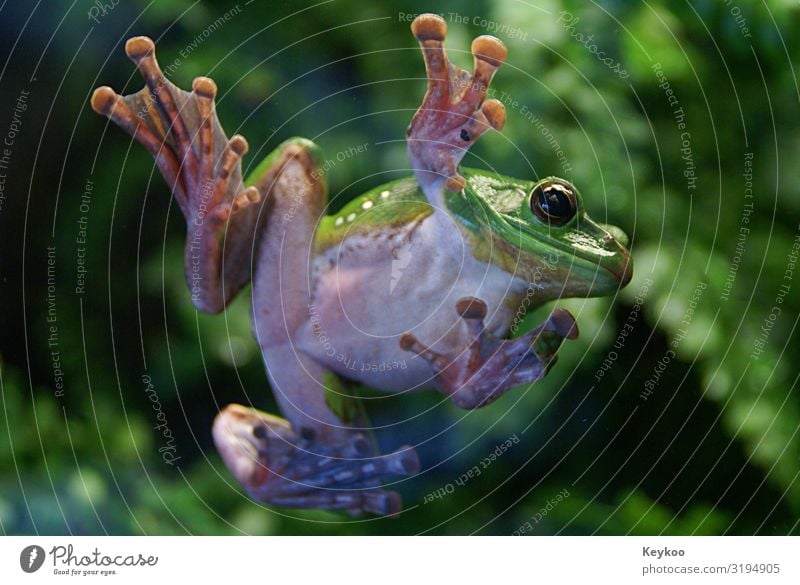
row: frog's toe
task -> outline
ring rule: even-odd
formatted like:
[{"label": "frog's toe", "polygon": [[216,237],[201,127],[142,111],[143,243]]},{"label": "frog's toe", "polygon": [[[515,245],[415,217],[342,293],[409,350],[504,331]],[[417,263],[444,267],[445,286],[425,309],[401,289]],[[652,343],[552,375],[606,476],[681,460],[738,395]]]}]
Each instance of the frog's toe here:
[{"label": "frog's toe", "polygon": [[409,476],[419,473],[420,465],[416,452],[407,446],[385,455],[375,455],[370,441],[361,433],[354,433],[348,441],[336,444],[327,444],[310,437],[301,437],[295,434],[285,420],[239,405],[229,405],[216,418],[213,430],[215,442],[226,466],[254,499],[272,504],[293,507],[347,510],[352,513],[367,512],[379,514],[391,514],[399,511],[398,495],[380,488],[380,480],[388,475]]},{"label": "frog's toe", "polygon": [[382,516],[391,516],[402,512],[402,498],[397,492],[379,489],[356,492],[322,492],[288,496],[279,496],[272,499],[269,503],[286,507],[295,508],[337,510],[345,511],[353,516],[361,516],[364,512]]},{"label": "frog's toe", "polygon": [[481,77],[485,80],[490,75],[494,73],[494,70],[501,66],[506,60],[508,53],[506,46],[496,37],[489,35],[481,35],[473,40],[471,47],[471,51],[475,59],[481,62],[483,69],[479,71],[479,64],[476,62],[475,71],[475,77]]},{"label": "frog's toe", "polygon": [[440,16],[435,14],[427,13],[416,17],[411,25],[412,33],[419,42],[432,41],[437,42],[441,42],[445,39],[447,32],[447,28],[446,21]]},{"label": "frog's toe", "polygon": [[458,300],[455,307],[457,312],[462,319],[467,319],[471,321],[482,321],[486,316],[488,312],[488,307],[485,302],[480,299],[473,297],[465,297]]},{"label": "frog's toe", "polygon": [[486,119],[486,123],[496,130],[500,130],[504,127],[506,120],[506,113],[505,108],[499,100],[493,99],[485,100],[481,107],[481,112]]}]

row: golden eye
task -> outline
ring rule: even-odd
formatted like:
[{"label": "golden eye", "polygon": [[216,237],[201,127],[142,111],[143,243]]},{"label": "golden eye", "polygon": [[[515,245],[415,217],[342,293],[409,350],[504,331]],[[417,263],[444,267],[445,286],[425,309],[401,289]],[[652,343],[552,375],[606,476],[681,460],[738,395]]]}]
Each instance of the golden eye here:
[{"label": "golden eye", "polygon": [[530,203],[533,213],[541,220],[549,225],[558,226],[564,225],[574,217],[577,211],[577,198],[572,186],[562,180],[547,180],[538,184],[533,190]]}]

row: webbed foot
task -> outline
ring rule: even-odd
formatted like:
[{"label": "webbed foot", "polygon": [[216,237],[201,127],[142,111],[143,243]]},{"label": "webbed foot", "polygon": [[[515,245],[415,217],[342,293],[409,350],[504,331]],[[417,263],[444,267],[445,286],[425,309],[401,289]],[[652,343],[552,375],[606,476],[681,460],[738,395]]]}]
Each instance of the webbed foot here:
[{"label": "webbed foot", "polygon": [[[240,134],[228,139],[219,122],[215,110],[216,84],[208,77],[199,77],[194,80],[191,92],[183,91],[166,79],[156,60],[154,42],[147,37],[134,37],[127,41],[125,48],[127,56],[136,64],[147,85],[138,92],[123,97],[106,86],[97,88],[92,95],[91,105],[96,112],[107,117],[130,134],[149,151],[176,198],[186,220],[189,233],[186,246],[185,267],[194,303],[201,309],[212,312],[219,311],[248,279],[250,266],[249,255],[255,229],[261,195],[256,187],[245,188],[242,179],[241,160],[248,148],[247,142]],[[224,254],[231,260],[226,267],[226,279],[221,278],[222,253],[221,230],[229,222],[236,227],[235,232],[243,236],[228,242]]]},{"label": "webbed foot", "polygon": [[428,80],[428,88],[422,103],[415,114],[407,131],[408,152],[422,187],[436,179],[446,178],[445,186],[452,191],[460,191],[465,185],[465,181],[456,168],[469,147],[490,128],[502,129],[506,118],[504,106],[496,99],[485,99],[489,85],[495,72],[506,59],[507,49],[499,39],[486,35],[477,37],[472,43],[471,50],[474,57],[474,69],[472,74],[451,63],[446,54],[443,44],[447,31],[447,25],[441,17],[431,14],[422,14],[413,21],[411,28],[422,49]]},{"label": "webbed foot", "polygon": [[338,444],[328,444],[312,436],[305,437],[297,435],[286,420],[253,409],[238,405],[230,405],[219,413],[214,423],[213,432],[216,445],[230,471],[254,499],[274,505],[298,508],[311,508],[347,511],[354,515],[366,512],[381,515],[392,515],[401,511],[402,503],[398,493],[379,488],[381,479],[388,475],[410,476],[419,472],[420,464],[416,451],[407,446],[387,455],[375,455],[371,443],[364,434],[354,432],[348,441]]},{"label": "webbed foot", "polygon": [[470,340],[459,350],[445,354],[437,352],[424,345],[411,333],[403,334],[399,342],[402,349],[413,352],[429,362],[435,373],[435,382],[440,391],[451,397],[456,405],[468,409],[481,407],[492,402],[510,388],[523,384],[534,382],[544,377],[557,358],[556,352],[564,339],[575,339],[578,334],[577,325],[569,312],[563,309],[555,309],[544,323],[526,335],[512,340],[499,339],[486,331],[484,323],[488,308],[483,301],[467,296],[456,303],[456,311],[466,324]]}]

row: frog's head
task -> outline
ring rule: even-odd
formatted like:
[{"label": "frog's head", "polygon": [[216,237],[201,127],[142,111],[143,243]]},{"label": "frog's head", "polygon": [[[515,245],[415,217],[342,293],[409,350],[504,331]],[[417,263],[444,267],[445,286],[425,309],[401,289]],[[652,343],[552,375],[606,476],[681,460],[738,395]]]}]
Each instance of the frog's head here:
[{"label": "frog's head", "polygon": [[478,258],[483,257],[530,284],[532,290],[540,291],[540,302],[563,297],[607,296],[627,285],[632,277],[632,262],[625,233],[615,226],[596,223],[586,214],[581,195],[574,185],[560,178],[549,177],[532,184],[502,184],[497,177],[470,176],[467,187],[461,194],[462,205],[449,206],[464,222],[474,235],[473,241]]}]

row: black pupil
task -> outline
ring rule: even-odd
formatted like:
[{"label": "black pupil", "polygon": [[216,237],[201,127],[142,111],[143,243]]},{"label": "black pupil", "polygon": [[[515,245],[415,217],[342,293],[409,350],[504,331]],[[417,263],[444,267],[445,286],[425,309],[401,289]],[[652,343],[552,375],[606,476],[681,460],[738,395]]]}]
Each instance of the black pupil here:
[{"label": "black pupil", "polygon": [[572,212],[572,205],[570,199],[562,189],[554,186],[550,186],[542,189],[539,194],[539,203],[542,210],[551,217],[562,218],[570,216]]}]

